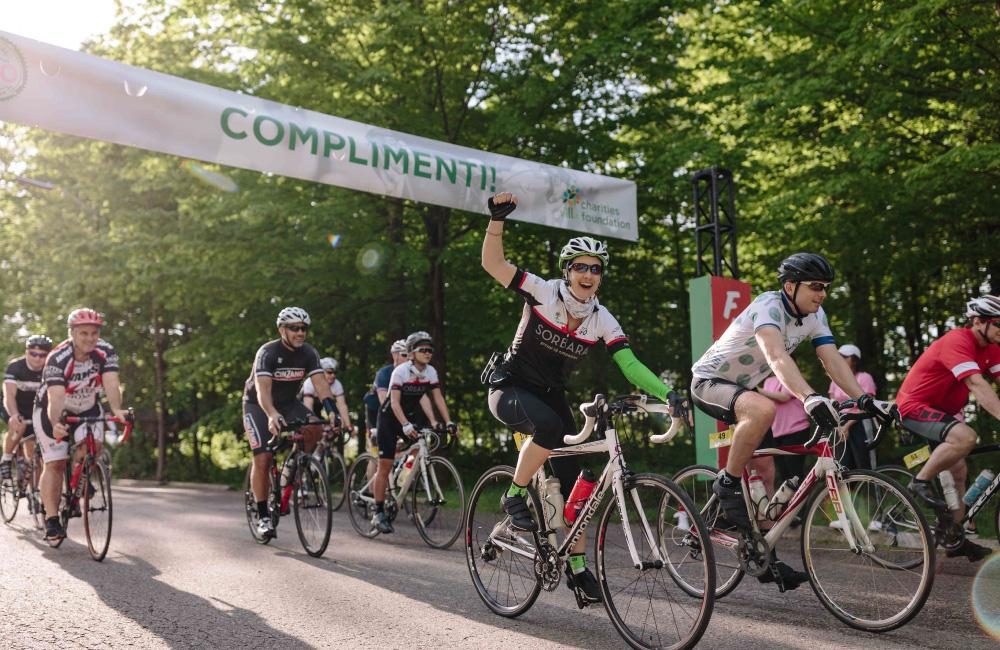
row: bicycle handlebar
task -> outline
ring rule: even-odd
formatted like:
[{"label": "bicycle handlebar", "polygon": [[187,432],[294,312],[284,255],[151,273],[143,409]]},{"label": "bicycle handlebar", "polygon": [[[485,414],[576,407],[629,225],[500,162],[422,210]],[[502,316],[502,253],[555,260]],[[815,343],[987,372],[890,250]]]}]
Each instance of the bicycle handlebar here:
[{"label": "bicycle handlebar", "polygon": [[660,402],[651,402],[646,395],[631,395],[618,398],[610,404],[604,395],[596,394],[593,401],[581,404],[579,408],[585,417],[584,425],[579,434],[564,436],[563,442],[568,445],[580,444],[590,437],[599,419],[604,418],[609,411],[621,413],[640,410],[649,413],[657,413],[671,415],[671,425],[665,433],[650,436],[650,441],[657,444],[665,443],[674,438],[683,427],[683,419],[670,414],[670,405]]},{"label": "bicycle handlebar", "polygon": [[64,415],[61,419],[63,424],[80,424],[103,423],[113,422],[119,424],[123,424],[125,427],[120,443],[126,442],[130,436],[135,422],[135,417],[133,409],[129,407],[125,417],[119,417],[115,415],[85,416]]},{"label": "bicycle handlebar", "polygon": [[[852,421],[860,421],[872,419],[877,421],[876,429],[871,441],[866,442],[867,450],[871,450],[878,446],[883,433],[890,424],[899,422],[899,414],[894,404],[891,410],[891,420],[882,420],[873,415],[863,412],[851,413],[843,412],[849,409],[857,408],[856,400],[846,400],[840,403],[834,402],[834,406],[838,411],[841,424]],[[817,426],[812,437],[803,446],[808,447],[815,446],[824,435],[831,434],[835,430],[830,430]]]}]

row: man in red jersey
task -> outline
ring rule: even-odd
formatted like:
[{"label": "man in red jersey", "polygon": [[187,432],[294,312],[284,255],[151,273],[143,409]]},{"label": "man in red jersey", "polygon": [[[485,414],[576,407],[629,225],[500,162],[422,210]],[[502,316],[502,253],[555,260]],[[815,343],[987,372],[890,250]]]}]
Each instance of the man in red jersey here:
[{"label": "man in red jersey", "polygon": [[[1000,418],[1000,398],[985,377],[996,379],[1000,373],[1000,297],[986,295],[967,302],[967,314],[972,320],[970,326],[951,330],[932,344],[917,360],[903,381],[896,398],[904,427],[916,434],[930,440],[933,452],[909,487],[918,498],[938,510],[947,509],[946,504],[936,496],[930,482],[942,471],[951,469],[959,486],[964,485],[965,473],[964,459],[976,445],[977,435],[973,429],[955,416],[964,408],[971,392],[982,407],[996,418]],[[965,540],[962,545],[947,552],[948,556],[966,555],[970,561],[977,561],[989,554],[989,549]],[[958,521],[964,515],[962,502],[955,516]]]}]

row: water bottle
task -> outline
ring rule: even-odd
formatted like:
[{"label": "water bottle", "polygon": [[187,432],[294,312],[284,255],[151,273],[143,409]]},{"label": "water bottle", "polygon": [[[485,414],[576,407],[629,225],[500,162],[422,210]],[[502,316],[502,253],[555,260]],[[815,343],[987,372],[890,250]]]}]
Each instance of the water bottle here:
[{"label": "water bottle", "polygon": [[407,455],[403,462],[403,466],[400,472],[400,476],[397,484],[401,487],[405,484],[413,470],[415,458],[413,455]]},{"label": "water bottle", "polygon": [[960,505],[953,476],[949,470],[940,471],[939,478],[941,485],[944,498],[949,510],[955,511],[959,509]]},{"label": "water bottle", "polygon": [[564,500],[561,491],[561,485],[559,479],[555,477],[550,477],[545,480],[544,485],[544,496],[542,500],[543,509],[548,530],[557,530],[563,526],[562,517],[556,515],[564,511]]},{"label": "water bottle", "polygon": [[564,517],[567,525],[572,525],[576,520],[580,512],[596,486],[596,478],[593,473],[589,468],[584,468],[577,478],[564,508]]},{"label": "water bottle", "polygon": [[678,511],[674,513],[673,518],[677,520],[677,527],[681,530],[687,531],[690,530],[690,522],[688,514],[681,506]]},{"label": "water bottle", "polygon": [[294,456],[290,456],[287,460],[282,469],[281,476],[280,485],[285,486],[291,483],[296,467],[296,460]]},{"label": "water bottle", "polygon": [[799,478],[795,476],[783,482],[768,504],[766,512],[766,517],[774,521],[780,517],[799,485]]},{"label": "water bottle", "polygon": [[762,477],[757,474],[756,470],[751,470],[749,480],[749,494],[755,510],[756,516],[759,520],[763,520],[766,516],[766,510],[768,501],[766,491]]},{"label": "water bottle", "polygon": [[964,503],[968,506],[972,506],[975,502],[993,481],[995,477],[994,473],[988,469],[984,469],[977,477],[966,493],[963,498]]}]

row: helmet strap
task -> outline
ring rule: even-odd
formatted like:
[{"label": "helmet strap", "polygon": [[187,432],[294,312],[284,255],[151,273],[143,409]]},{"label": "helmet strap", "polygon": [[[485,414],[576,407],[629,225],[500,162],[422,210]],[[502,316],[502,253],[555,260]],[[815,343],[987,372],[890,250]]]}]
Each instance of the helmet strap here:
[{"label": "helmet strap", "polygon": [[801,285],[801,281],[796,281],[792,296],[789,298],[785,292],[783,285],[782,288],[782,293],[789,305],[789,310],[795,319],[795,324],[800,327],[803,323],[803,319],[806,315],[798,307],[796,303],[797,294]]}]

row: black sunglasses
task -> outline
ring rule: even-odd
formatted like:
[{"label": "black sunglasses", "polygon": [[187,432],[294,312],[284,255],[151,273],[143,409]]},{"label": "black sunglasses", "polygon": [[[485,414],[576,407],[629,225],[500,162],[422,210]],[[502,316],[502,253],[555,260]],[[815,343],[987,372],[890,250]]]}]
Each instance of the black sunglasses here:
[{"label": "black sunglasses", "polygon": [[580,262],[568,263],[568,269],[580,273],[584,273],[588,271],[594,275],[601,275],[603,271],[603,266],[600,264],[588,264]]},{"label": "black sunglasses", "polygon": [[32,357],[39,358],[43,358],[47,356],[49,352],[41,351],[42,352],[29,351],[28,354]]},{"label": "black sunglasses", "polygon": [[435,350],[431,347],[422,347],[416,349],[416,352],[419,352],[428,354],[432,354]]},{"label": "black sunglasses", "polygon": [[829,288],[832,283],[826,282],[828,283],[818,282],[810,282],[805,285],[810,289],[815,292],[823,291],[828,292]]},{"label": "black sunglasses", "polygon": [[307,332],[309,329],[309,325],[286,325],[285,328],[290,331],[295,333],[302,332]]}]

